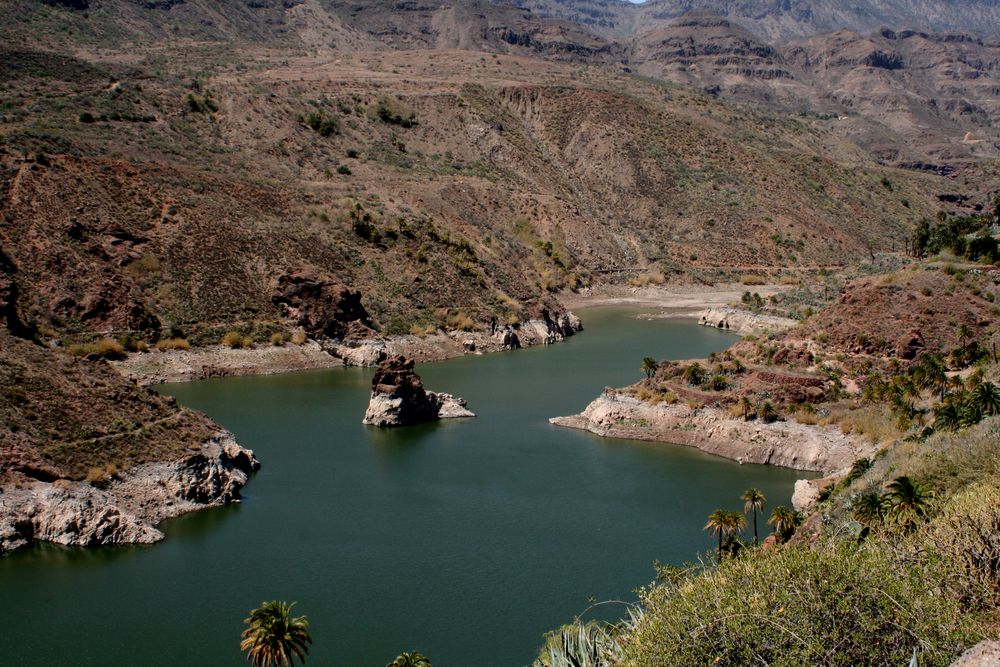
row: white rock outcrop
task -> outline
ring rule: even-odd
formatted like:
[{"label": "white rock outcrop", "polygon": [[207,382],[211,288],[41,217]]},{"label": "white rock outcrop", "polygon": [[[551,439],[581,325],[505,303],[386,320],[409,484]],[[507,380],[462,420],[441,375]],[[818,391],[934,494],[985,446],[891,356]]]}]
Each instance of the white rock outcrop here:
[{"label": "white rock outcrop", "polygon": [[69,546],[90,546],[133,543],[151,543],[163,539],[163,534],[156,527],[162,520],[189,512],[238,501],[240,492],[251,472],[260,467],[252,451],[239,446],[229,433],[222,432],[189,455],[177,461],[145,464],[128,469],[103,484],[97,485],[86,482],[61,479],[45,481],[25,477],[8,486],[0,496],[0,553],[24,546],[34,541],[48,541]]},{"label": "white rock outcrop", "polygon": [[682,403],[654,405],[611,390],[607,390],[578,415],[549,419],[552,424],[586,430],[604,436],[656,441],[685,445],[744,463],[769,464],[798,469],[830,473],[848,467],[856,460],[874,453],[875,447],[862,438],[846,435],[836,428],[804,425],[796,422],[777,422],[768,424],[758,421],[749,422],[731,417],[722,409],[707,407],[694,409]]}]

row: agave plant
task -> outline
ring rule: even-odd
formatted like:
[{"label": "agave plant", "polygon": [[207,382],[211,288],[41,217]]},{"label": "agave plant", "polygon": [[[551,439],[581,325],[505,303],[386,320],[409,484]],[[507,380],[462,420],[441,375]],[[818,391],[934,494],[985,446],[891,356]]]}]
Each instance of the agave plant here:
[{"label": "agave plant", "polygon": [[622,638],[623,633],[635,627],[642,617],[642,611],[637,607],[630,607],[629,618],[612,624],[598,621],[581,622],[577,621],[547,635],[546,644],[531,667],[609,667],[620,664],[624,657]]}]

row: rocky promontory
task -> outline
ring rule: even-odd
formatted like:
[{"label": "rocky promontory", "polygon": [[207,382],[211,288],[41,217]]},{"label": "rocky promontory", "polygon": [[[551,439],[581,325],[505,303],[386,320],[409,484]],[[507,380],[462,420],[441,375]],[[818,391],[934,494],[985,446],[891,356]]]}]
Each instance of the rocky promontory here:
[{"label": "rocky promontory", "polygon": [[697,314],[699,324],[733,332],[742,335],[758,335],[764,332],[783,332],[795,326],[797,321],[789,318],[755,313],[745,310],[726,306],[706,309]]},{"label": "rocky promontory", "polygon": [[380,363],[373,378],[371,398],[363,421],[365,425],[384,426],[398,426],[455,417],[475,417],[474,413],[467,409],[465,400],[446,393],[426,391],[420,378],[414,371],[414,362],[400,355],[394,355]]},{"label": "rocky promontory", "polygon": [[554,425],[583,429],[602,436],[655,441],[695,447],[703,451],[745,463],[770,464],[796,469],[829,473],[849,467],[856,459],[873,454],[875,447],[859,437],[846,435],[836,428],[812,426],[791,422],[764,423],[760,421],[749,422],[729,416],[725,410],[713,407],[692,407],[684,403],[666,404],[652,404],[614,390],[607,390],[578,415],[551,418]]},{"label": "rocky promontory", "polygon": [[91,546],[133,543],[153,543],[165,537],[156,526],[163,520],[196,510],[237,502],[251,472],[260,467],[252,451],[240,447],[228,432],[220,432],[197,449],[174,461],[146,463],[112,474],[101,480],[42,479],[17,472],[8,472],[0,493],[0,554],[27,545],[34,541],[47,541],[69,546]]}]

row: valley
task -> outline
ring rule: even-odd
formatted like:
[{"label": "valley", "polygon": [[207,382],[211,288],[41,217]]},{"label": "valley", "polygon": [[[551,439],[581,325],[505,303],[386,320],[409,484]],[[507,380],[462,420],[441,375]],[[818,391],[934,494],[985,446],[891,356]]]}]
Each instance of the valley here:
[{"label": "valley", "polygon": [[[691,516],[668,521],[683,549],[671,547],[653,582],[614,615],[579,620],[587,587],[545,566],[464,553],[493,565],[494,585],[522,566],[558,605],[535,600],[523,619],[505,610],[516,644],[490,665],[524,661],[537,648],[536,667],[575,665],[571,638],[606,665],[773,663],[778,645],[792,664],[827,664],[813,649],[843,641],[820,616],[833,600],[872,589],[864,573],[876,572],[910,608],[851,598],[872,614],[842,652],[855,664],[905,662],[914,636],[923,664],[947,665],[978,641],[996,636],[995,536],[1000,530],[995,506],[1000,260],[1000,12],[986,0],[751,1],[455,0],[9,0],[0,7],[0,548],[0,575],[82,553],[55,549],[117,545],[108,563],[148,552],[126,549],[177,534],[181,562],[203,545],[219,556],[233,543],[183,529],[214,519],[172,518],[207,508],[243,533],[282,508],[321,506],[334,516],[323,547],[377,551],[380,524],[404,527],[408,505],[390,494],[374,499],[364,535],[341,521],[350,493],[320,497],[321,480],[297,487],[295,465],[343,466],[375,484],[405,469],[438,480],[417,523],[453,546],[455,535],[433,525],[461,488],[498,523],[526,522],[510,539],[522,549],[545,540],[532,505],[549,487],[511,484],[534,460],[566,508],[596,485],[605,491],[588,511],[616,508],[614,530],[586,560],[609,598],[637,587],[664,540],[642,541],[664,509],[619,502],[642,465],[678,485],[673,459],[719,508],[740,495],[711,478],[773,482],[767,540],[743,538],[748,512]],[[469,387],[477,420],[402,428],[402,437],[360,427],[368,369],[416,360],[418,373]],[[435,597],[435,626],[370,633],[379,655],[348,639],[351,658],[366,664],[420,632],[450,664],[472,663],[476,642],[446,643],[441,632],[454,602]],[[707,610],[688,607],[693,589],[736,617],[795,606],[793,625],[810,641],[787,646],[759,627],[705,620],[693,646],[679,640]],[[782,596],[767,578],[786,571],[793,585],[838,568],[850,591]],[[335,574],[352,591],[347,606],[363,605],[364,578],[348,554]],[[255,537],[267,560],[246,566],[273,583],[279,554]],[[436,456],[492,491],[432,471]],[[740,572],[756,598],[729,589],[729,572]],[[613,573],[617,539],[630,562],[627,576]],[[589,480],[579,488],[559,476],[563,464]],[[582,513],[573,520],[584,542],[594,538]],[[889,616],[909,618],[904,631],[882,624]],[[308,441],[284,451],[301,426]],[[332,588],[310,607],[336,603]],[[393,481],[422,495],[404,474]],[[163,578],[177,573],[152,557]],[[433,558],[414,567],[436,573]]]}]

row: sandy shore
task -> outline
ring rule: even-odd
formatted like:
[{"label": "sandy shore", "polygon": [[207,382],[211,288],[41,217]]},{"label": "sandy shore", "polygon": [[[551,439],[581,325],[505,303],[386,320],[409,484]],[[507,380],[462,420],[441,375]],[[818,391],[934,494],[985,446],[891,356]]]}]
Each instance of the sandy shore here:
[{"label": "sandy shore", "polygon": [[723,307],[739,302],[745,291],[758,292],[762,297],[788,290],[789,286],[767,285],[750,287],[736,283],[711,286],[659,286],[631,287],[623,285],[602,285],[575,292],[564,292],[559,295],[559,300],[567,309],[574,310],[599,306],[628,306],[660,308],[674,316],[695,316],[706,309]]},{"label": "sandy shore", "polygon": [[220,345],[184,350],[161,351],[156,349],[147,352],[130,354],[126,360],[109,362],[120,373],[142,386],[171,382],[188,382],[212,377],[229,376],[262,375],[337,367],[344,365],[342,361],[324,351],[317,342],[310,341],[303,345],[261,346],[250,349],[231,349]]}]

